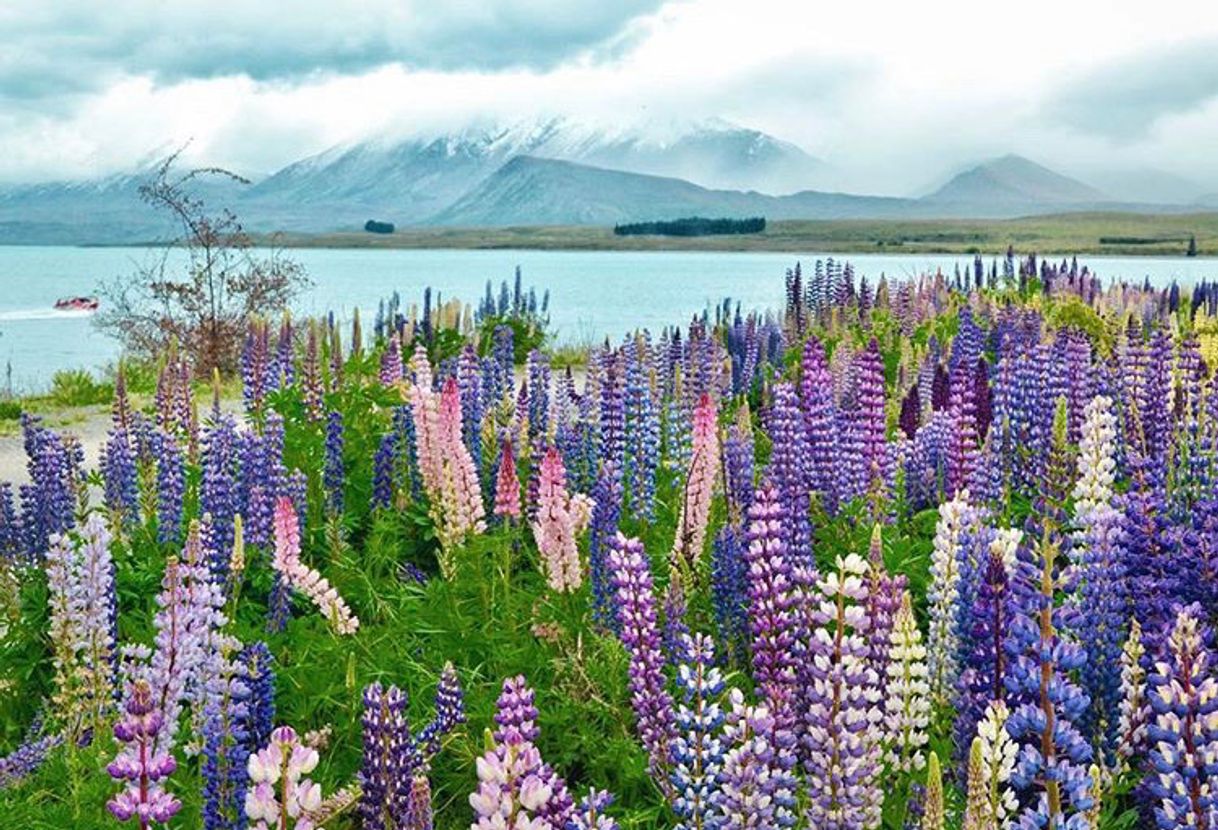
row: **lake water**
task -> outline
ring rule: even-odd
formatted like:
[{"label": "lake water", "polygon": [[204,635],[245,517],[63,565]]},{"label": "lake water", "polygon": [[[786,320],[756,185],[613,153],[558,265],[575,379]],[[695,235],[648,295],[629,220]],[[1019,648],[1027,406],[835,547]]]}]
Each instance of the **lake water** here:
[{"label": "lake water", "polygon": [[[333,310],[345,320],[356,306],[370,328],[378,300],[398,290],[406,303],[420,302],[424,287],[473,303],[482,296],[486,280],[511,280],[515,265],[522,268],[525,284],[551,292],[551,319],[558,341],[582,342],[618,336],[641,326],[657,331],[666,324],[686,322],[690,316],[728,296],[750,308],[776,308],[783,302],[783,271],[798,260],[807,267],[817,258],[847,259],[874,284],[880,274],[899,277],[971,267],[971,257],[962,255],[870,255],[825,253],[601,252],[305,249],[289,253],[305,266],[313,284],[297,304],[297,313],[310,314]],[[53,304],[59,297],[95,294],[100,282],[132,271],[160,256],[159,252],[141,248],[0,247],[0,389],[6,365],[11,365],[13,387],[19,390],[45,389],[55,371],[66,368],[101,368],[118,357],[118,344],[93,330],[88,314],[54,311]],[[1103,278],[1143,279],[1162,285],[1175,278],[1183,284],[1218,278],[1218,259],[1092,257],[1082,260]]]}]

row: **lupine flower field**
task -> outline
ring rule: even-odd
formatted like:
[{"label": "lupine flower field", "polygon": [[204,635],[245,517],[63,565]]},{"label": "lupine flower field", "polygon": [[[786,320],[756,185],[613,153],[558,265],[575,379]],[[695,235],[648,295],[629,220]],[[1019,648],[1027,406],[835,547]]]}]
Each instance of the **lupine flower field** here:
[{"label": "lupine flower field", "polygon": [[111,428],[95,469],[72,434],[23,418],[28,482],[0,485],[0,825],[5,827],[476,830],[996,828],[1218,828],[1218,489],[1218,290],[1206,282],[1188,288],[1102,281],[1082,264],[1010,257],[991,266],[894,282],[831,260],[787,272],[785,309],[742,309],[728,299],[693,319],[600,345],[572,368],[545,349],[547,296],[507,283],[474,303],[386,300],[373,318],[249,320],[237,385],[201,375],[175,348],[161,356],[154,391],[115,387]]}]

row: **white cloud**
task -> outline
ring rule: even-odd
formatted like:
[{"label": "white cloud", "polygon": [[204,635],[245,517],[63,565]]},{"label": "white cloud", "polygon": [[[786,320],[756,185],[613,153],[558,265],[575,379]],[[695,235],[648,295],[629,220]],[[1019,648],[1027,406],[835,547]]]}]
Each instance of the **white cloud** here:
[{"label": "white cloud", "polygon": [[[1104,97],[1121,102],[1123,70],[1145,53],[1184,55],[1169,64],[1172,72],[1189,74],[1188,44],[1218,33],[1218,18],[1197,2],[1163,0],[1152,7],[1124,0],[1028,1],[1002,18],[984,19],[977,3],[954,0],[813,4],[797,0],[690,0],[629,5],[520,0],[504,3],[401,4],[373,0],[336,4],[191,3],[120,0],[96,15],[95,4],[45,4],[37,19],[0,10],[7,45],[0,62],[0,181],[86,176],[121,169],[152,150],[192,138],[191,156],[258,174],[336,143],[372,134],[460,124],[475,116],[516,118],[542,111],[617,119],[723,116],[794,141],[833,164],[840,186],[885,193],[915,192],[963,162],[1013,150],[1050,163],[1100,156],[1210,177],[1218,174],[1207,148],[1218,129],[1218,114],[1202,94],[1147,113],[1145,130],[1131,106],[1120,111],[1131,137],[1121,145],[1079,132],[1079,125],[1104,116]],[[57,76],[90,72],[52,92]]]}]

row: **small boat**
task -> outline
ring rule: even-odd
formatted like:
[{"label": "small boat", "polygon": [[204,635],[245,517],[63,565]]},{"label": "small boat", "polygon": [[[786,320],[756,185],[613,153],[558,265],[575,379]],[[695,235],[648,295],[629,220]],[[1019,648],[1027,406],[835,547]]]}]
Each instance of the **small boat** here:
[{"label": "small boat", "polygon": [[55,302],[54,308],[58,310],[95,311],[99,308],[99,300],[95,297],[88,297],[79,296],[73,297],[61,298]]}]

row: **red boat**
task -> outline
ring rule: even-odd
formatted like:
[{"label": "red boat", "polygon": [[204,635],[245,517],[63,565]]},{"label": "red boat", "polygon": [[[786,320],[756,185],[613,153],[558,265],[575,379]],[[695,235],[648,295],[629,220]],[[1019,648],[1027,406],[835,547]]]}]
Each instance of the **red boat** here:
[{"label": "red boat", "polygon": [[56,301],[54,308],[58,310],[95,311],[99,308],[99,300],[95,297],[71,297],[69,298],[62,298]]}]

